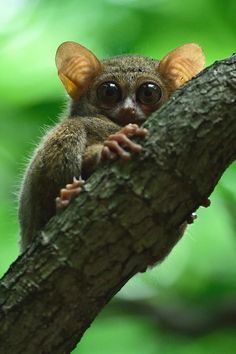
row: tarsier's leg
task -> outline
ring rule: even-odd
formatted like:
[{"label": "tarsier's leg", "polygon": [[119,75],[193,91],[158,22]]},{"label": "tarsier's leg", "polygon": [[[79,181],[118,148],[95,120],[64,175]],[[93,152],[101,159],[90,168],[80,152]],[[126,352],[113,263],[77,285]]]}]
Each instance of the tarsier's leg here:
[{"label": "tarsier's leg", "polygon": [[70,202],[74,197],[78,196],[80,192],[81,192],[85,182],[84,180],[79,180],[74,177],[73,180],[74,181],[70,184],[68,184],[63,188],[60,191],[59,197],[56,198],[56,208],[57,210],[66,208]]},{"label": "tarsier's leg", "polygon": [[140,145],[135,143],[129,139],[129,136],[133,136],[144,137],[147,135],[147,129],[141,128],[135,124],[128,124],[116,133],[109,136],[105,142],[102,151],[102,159],[115,159],[119,157],[124,160],[130,160],[132,157],[130,152],[139,153],[142,148]]}]

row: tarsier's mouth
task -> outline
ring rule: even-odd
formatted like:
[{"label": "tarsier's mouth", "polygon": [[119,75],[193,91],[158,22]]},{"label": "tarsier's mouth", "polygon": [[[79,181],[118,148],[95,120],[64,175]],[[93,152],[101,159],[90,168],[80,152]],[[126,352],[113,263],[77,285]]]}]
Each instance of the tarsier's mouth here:
[{"label": "tarsier's mouth", "polygon": [[133,116],[127,115],[122,115],[116,118],[118,119],[116,120],[119,125],[124,126],[130,123],[134,123],[138,124],[138,119],[136,115],[131,115]]},{"label": "tarsier's mouth", "polygon": [[141,124],[146,120],[146,117],[143,115],[141,115],[136,112],[135,113],[133,112],[123,110],[118,113],[118,115],[117,113],[113,119],[115,122],[122,126],[124,126],[131,123],[140,125]]}]

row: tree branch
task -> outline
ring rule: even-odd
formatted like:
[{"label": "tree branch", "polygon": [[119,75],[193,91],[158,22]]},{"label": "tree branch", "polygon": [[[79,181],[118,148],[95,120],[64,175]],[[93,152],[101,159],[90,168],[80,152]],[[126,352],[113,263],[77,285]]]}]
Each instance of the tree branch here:
[{"label": "tree branch", "polygon": [[143,144],[143,152],[126,165],[123,161],[112,162],[100,167],[87,183],[86,189],[68,208],[64,213],[52,219],[38,237],[30,249],[18,258],[0,282],[0,352],[6,354],[31,354],[35,352],[57,354],[70,352],[102,308],[123,285],[137,272],[145,271],[148,265],[163,260],[181,236],[181,225],[187,218],[213,190],[223,172],[236,156],[236,54],[230,58],[214,64],[176,93],[169,101],[144,124],[151,132]]},{"label": "tree branch", "polygon": [[161,303],[155,304],[140,300],[135,300],[117,299],[112,301],[111,308],[120,314],[129,313],[148,320],[159,328],[162,328],[176,335],[177,334],[187,337],[196,337],[205,335],[217,330],[227,329],[236,327],[236,302],[234,298],[231,300],[227,299],[219,301],[217,304],[208,304],[200,305],[185,303],[173,298],[166,303]]}]

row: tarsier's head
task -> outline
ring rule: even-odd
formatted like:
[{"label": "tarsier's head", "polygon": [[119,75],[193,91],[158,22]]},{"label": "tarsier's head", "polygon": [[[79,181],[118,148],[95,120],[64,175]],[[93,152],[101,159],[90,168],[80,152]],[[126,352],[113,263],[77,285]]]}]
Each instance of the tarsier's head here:
[{"label": "tarsier's head", "polygon": [[105,60],[100,60],[90,51],[81,45],[74,42],[64,42],[59,47],[56,54],[56,62],[59,76],[72,100],[71,109],[71,115],[104,115],[112,120],[121,126],[131,123],[141,124],[150,114],[161,106],[175,90],[189,80],[203,69],[205,58],[202,50],[197,44],[186,44],[175,49],[169,53],[160,61],[141,56],[133,55],[118,56]]}]

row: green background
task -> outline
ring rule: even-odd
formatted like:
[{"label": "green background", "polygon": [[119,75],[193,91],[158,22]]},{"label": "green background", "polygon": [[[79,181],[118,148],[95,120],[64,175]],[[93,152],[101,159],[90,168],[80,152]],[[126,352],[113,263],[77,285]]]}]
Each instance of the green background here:
[{"label": "green background", "polygon": [[[127,0],[69,1],[41,0],[36,1],[12,0],[0,3],[0,187],[0,275],[4,274],[19,252],[18,245],[17,196],[23,171],[33,150],[46,128],[56,121],[65,104],[65,93],[58,78],[54,62],[55,51],[60,43],[67,40],[74,40],[89,48],[102,58],[124,53],[142,54],[159,59],[176,46],[189,42],[195,42],[201,45],[206,53],[207,65],[236,52],[236,0],[196,0]],[[236,167],[234,163],[226,172],[211,197],[212,203],[211,208],[198,210],[198,220],[192,225],[167,259],[160,265],[144,274],[137,275],[122,290],[95,321],[73,353],[87,354],[155,354],[160,353],[185,354],[229,354],[236,353],[236,327],[224,327],[222,319],[216,327],[217,320],[207,328],[203,327],[220,309],[229,308],[236,302],[236,186]],[[199,330],[195,335],[190,335],[191,324],[198,324]],[[167,326],[163,325],[160,313],[167,319]],[[172,321],[180,323],[172,329],[170,325]],[[198,318],[202,313],[202,323]]]}]

